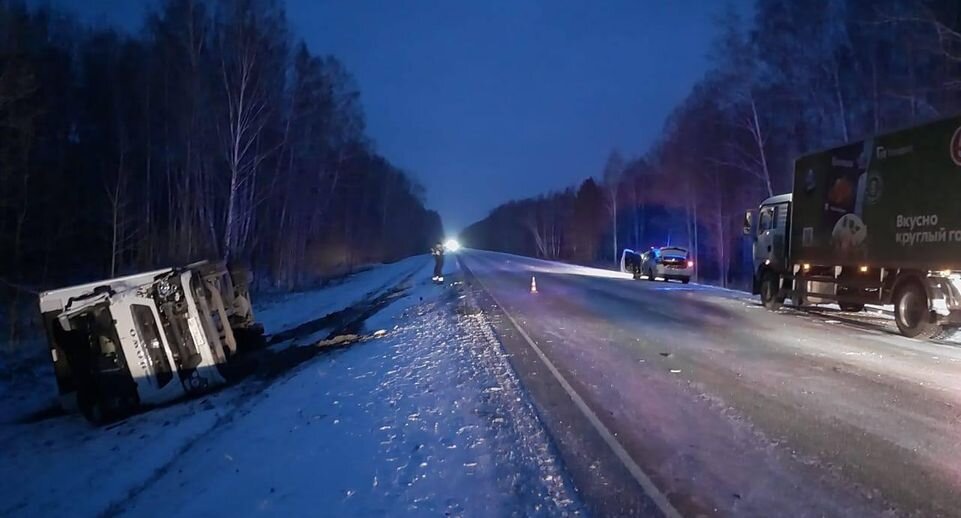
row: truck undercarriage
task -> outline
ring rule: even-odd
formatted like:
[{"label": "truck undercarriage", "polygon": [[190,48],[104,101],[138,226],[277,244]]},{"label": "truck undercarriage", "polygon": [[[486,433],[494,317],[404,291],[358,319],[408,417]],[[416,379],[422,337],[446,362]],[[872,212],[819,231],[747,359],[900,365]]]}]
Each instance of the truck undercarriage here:
[{"label": "truck undercarriage", "polygon": [[904,336],[928,339],[955,333],[961,328],[961,273],[950,271],[924,271],[908,269],[873,268],[866,266],[827,266],[798,264],[788,273],[762,268],[755,277],[753,293],[761,295],[762,303],[770,309],[777,309],[787,298],[800,307],[812,305],[836,303],[842,311],[862,311],[866,305],[894,306],[895,323]]}]

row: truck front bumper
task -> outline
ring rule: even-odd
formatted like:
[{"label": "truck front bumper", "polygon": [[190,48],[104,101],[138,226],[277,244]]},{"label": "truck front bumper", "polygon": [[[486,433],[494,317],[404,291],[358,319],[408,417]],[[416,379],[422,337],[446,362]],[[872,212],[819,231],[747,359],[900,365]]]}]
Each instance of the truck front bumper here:
[{"label": "truck front bumper", "polygon": [[942,323],[951,324],[961,324],[961,274],[953,273],[946,276],[929,275],[926,280],[931,309]]}]

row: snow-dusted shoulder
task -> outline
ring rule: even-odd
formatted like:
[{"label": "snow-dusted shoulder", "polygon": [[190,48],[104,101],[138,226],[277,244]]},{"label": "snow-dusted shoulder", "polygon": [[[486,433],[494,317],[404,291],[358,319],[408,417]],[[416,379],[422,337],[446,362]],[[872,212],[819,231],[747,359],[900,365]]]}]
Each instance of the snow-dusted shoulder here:
[{"label": "snow-dusted shoulder", "polygon": [[[2,425],[0,435],[8,461],[0,465],[0,515],[197,514],[202,513],[368,515],[552,515],[577,513],[581,508],[544,431],[487,322],[459,281],[456,261],[448,261],[446,286],[430,284],[430,266],[424,262],[367,272],[334,288],[337,294],[319,292],[292,297],[296,302],[278,301],[260,315],[283,315],[286,302],[298,307],[310,297],[327,311],[341,309],[329,300],[359,300],[404,283],[405,295],[368,319],[361,331],[369,336],[383,328],[387,333],[342,349],[324,352],[273,380],[254,377],[207,398],[151,411],[105,429],[92,428],[77,416],[58,417],[35,423]],[[297,325],[293,320],[276,323],[275,330]]]},{"label": "snow-dusted shoulder", "polygon": [[264,324],[266,332],[271,334],[283,331],[312,319],[318,318],[379,294],[405,280],[422,269],[428,260],[427,255],[418,255],[389,264],[379,265],[348,277],[343,281],[323,289],[263,297],[263,302],[259,303],[257,318]]}]

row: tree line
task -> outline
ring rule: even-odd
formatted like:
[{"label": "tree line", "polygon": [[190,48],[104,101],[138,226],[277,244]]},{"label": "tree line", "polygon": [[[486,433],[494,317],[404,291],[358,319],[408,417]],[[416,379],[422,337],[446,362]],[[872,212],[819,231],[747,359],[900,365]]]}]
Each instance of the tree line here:
[{"label": "tree line", "polygon": [[32,7],[21,0],[0,0],[0,297],[11,297],[26,288],[48,287],[207,258],[223,258],[251,263],[262,284],[289,290],[364,263],[390,260],[425,251],[442,233],[439,215],[425,208],[423,187],[379,154],[367,134],[357,84],[337,58],[314,54],[291,33],[282,3],[276,0],[162,0],[134,34],[84,26],[54,9]]},{"label": "tree line", "polygon": [[574,188],[504,204],[464,231],[463,239],[471,246],[546,258],[591,263],[616,261],[623,248],[641,249],[668,244],[687,246],[695,255],[699,279],[725,285],[747,287],[751,276],[750,250],[740,231],[745,210],[756,207],[765,197],[790,190],[793,162],[799,155],[882,132],[961,112],[961,4],[953,0],[756,0],[751,20],[744,20],[729,6],[716,20],[717,37],[710,52],[710,68],[669,116],[660,137],[645,154],[627,159],[614,149],[600,173]]}]

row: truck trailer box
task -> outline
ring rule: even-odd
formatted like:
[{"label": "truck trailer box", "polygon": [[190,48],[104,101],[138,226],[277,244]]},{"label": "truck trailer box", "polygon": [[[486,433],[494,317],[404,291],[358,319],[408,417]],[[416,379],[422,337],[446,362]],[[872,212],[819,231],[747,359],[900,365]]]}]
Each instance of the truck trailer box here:
[{"label": "truck trailer box", "polygon": [[804,263],[819,265],[863,265],[871,267],[904,268],[935,271],[961,268],[961,115],[887,134],[799,158],[795,164],[790,246],[789,256],[795,264]]}]

